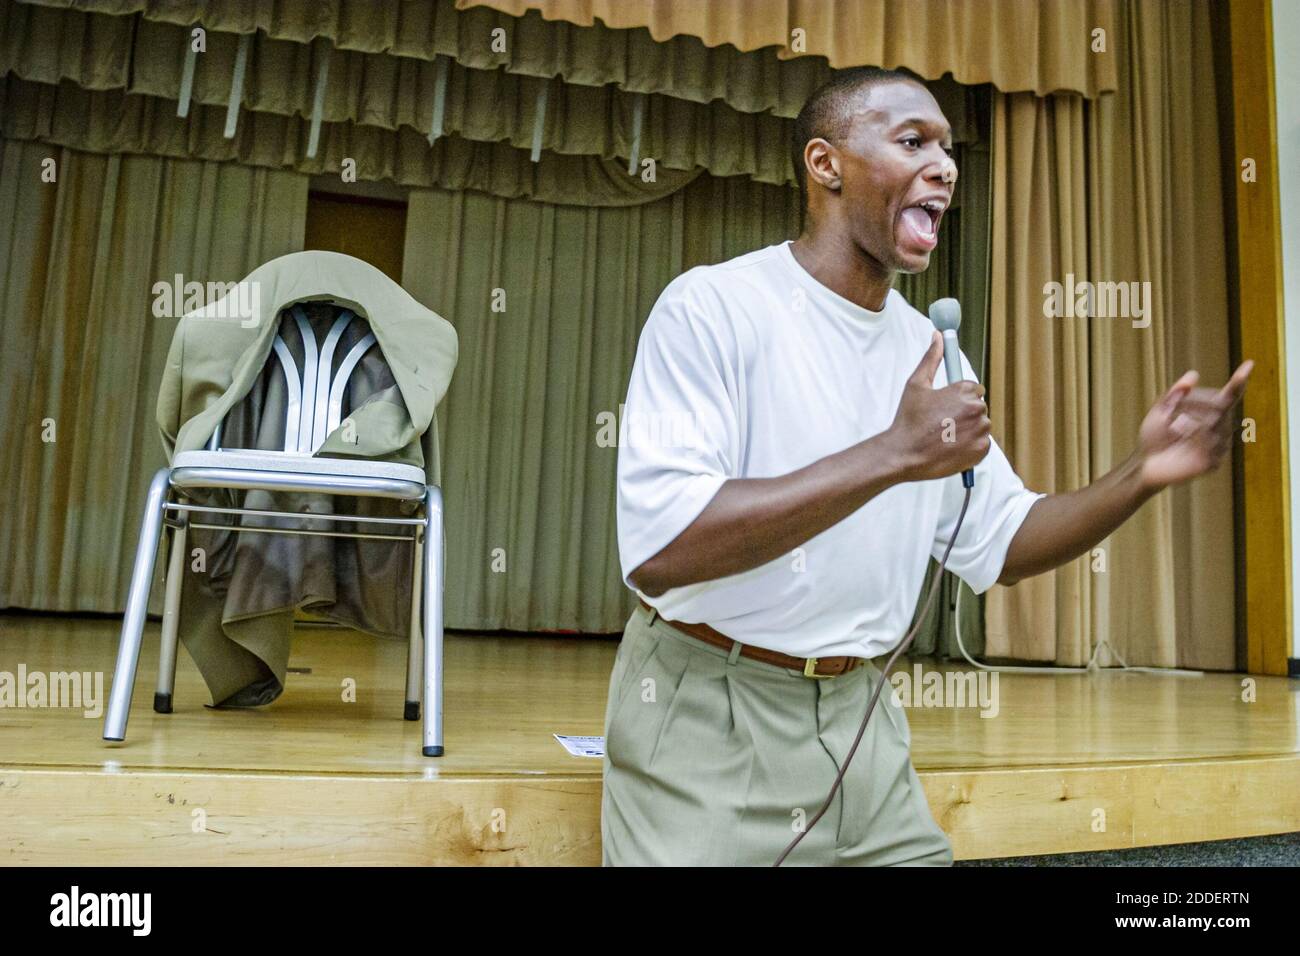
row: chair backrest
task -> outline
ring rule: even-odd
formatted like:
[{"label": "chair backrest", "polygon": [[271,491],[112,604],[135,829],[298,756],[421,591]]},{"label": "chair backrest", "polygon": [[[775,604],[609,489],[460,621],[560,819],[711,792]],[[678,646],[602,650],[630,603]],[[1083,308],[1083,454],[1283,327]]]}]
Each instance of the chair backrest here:
[{"label": "chair backrest", "polygon": [[[303,360],[300,368],[292,351],[279,331],[274,338],[273,350],[284,376],[287,396],[283,449],[285,453],[311,456],[320,448],[329,434],[340,425],[344,396],[353,372],[363,357],[377,343],[373,332],[368,332],[351,347],[335,370],[334,358],[344,333],[357,316],[351,310],[342,309],[318,347],[315,332],[301,305],[293,305],[290,310],[302,347]],[[218,424],[207,446],[209,450],[221,450],[222,425]]]}]

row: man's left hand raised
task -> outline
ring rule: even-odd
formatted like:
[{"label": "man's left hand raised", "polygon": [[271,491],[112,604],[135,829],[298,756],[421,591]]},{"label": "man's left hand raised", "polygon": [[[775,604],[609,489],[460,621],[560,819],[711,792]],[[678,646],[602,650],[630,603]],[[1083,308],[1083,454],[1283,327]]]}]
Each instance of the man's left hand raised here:
[{"label": "man's left hand raised", "polygon": [[1254,363],[1248,360],[1241,365],[1221,389],[1198,387],[1199,375],[1195,370],[1185,373],[1147,414],[1140,429],[1137,453],[1143,481],[1153,490],[1190,480],[1217,468],[1230,450],[1236,428],[1233,411],[1243,394]]}]

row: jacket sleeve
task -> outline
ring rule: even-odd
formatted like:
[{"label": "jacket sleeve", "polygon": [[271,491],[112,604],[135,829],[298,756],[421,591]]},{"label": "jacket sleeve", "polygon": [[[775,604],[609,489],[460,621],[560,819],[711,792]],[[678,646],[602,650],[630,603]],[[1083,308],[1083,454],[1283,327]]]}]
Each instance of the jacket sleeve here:
[{"label": "jacket sleeve", "polygon": [[156,408],[156,418],[162,442],[169,464],[173,457],[178,433],[183,422],[181,400],[184,393],[182,376],[184,344],[186,321],[182,318],[178,323],[173,336],[164,368]]}]

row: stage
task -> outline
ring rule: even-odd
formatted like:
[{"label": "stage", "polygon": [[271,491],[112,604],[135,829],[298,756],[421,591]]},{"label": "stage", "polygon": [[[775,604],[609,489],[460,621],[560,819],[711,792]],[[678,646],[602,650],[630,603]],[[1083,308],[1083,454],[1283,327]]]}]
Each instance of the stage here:
[{"label": "stage", "polygon": [[[600,735],[615,639],[449,633],[446,644],[446,756],[429,760],[420,755],[420,723],[401,720],[406,646],[340,629],[306,626],[296,630],[286,693],[262,710],[213,711],[197,671],[183,650],[178,666],[174,714],[152,711],[159,625],[149,624],[125,743],[102,741],[102,719],[72,707],[0,708],[0,859],[7,864],[460,864],[599,865],[601,760],[570,756],[552,734]],[[1252,702],[1243,701],[1243,674],[1179,676],[1108,672],[1089,675],[999,675],[996,717],[981,717],[981,707],[908,707],[914,758],[935,817],[950,835],[957,860],[1100,850],[1300,831],[1300,681],[1255,676]],[[118,619],[0,614],[0,673],[102,672],[105,704],[117,647]],[[957,669],[922,661],[923,671]]]}]

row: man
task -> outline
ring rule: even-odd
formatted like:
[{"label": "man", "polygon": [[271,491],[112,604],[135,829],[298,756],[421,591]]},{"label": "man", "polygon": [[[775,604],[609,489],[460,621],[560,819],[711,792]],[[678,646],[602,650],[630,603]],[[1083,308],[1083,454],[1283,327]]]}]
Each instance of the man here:
[{"label": "man", "polygon": [[[882,675],[867,661],[897,647],[914,612],[929,558],[943,555],[965,495],[958,473],[973,467],[976,486],[947,564],[978,593],[1058,566],[1088,551],[1162,488],[1216,468],[1231,446],[1231,409],[1244,389],[1250,362],[1221,390],[1196,388],[1196,372],[1184,375],[1145,417],[1133,456],[1094,484],[1069,494],[1043,495],[1026,490],[991,437],[983,391],[963,355],[966,382],[947,384],[938,332],[891,287],[895,273],[925,270],[956,180],[949,125],[925,86],[898,71],[848,71],[812,95],[795,123],[795,168],[805,203],[805,229],[798,239],[683,274],[665,288],[643,329],[628,392],[618,466],[617,519],[622,572],[641,597],[616,656],[607,710],[602,826],[606,864],[771,864],[823,805]],[[951,864],[951,844],[931,815],[910,757],[907,717],[884,693],[832,805],[788,859],[792,864]]]}]

